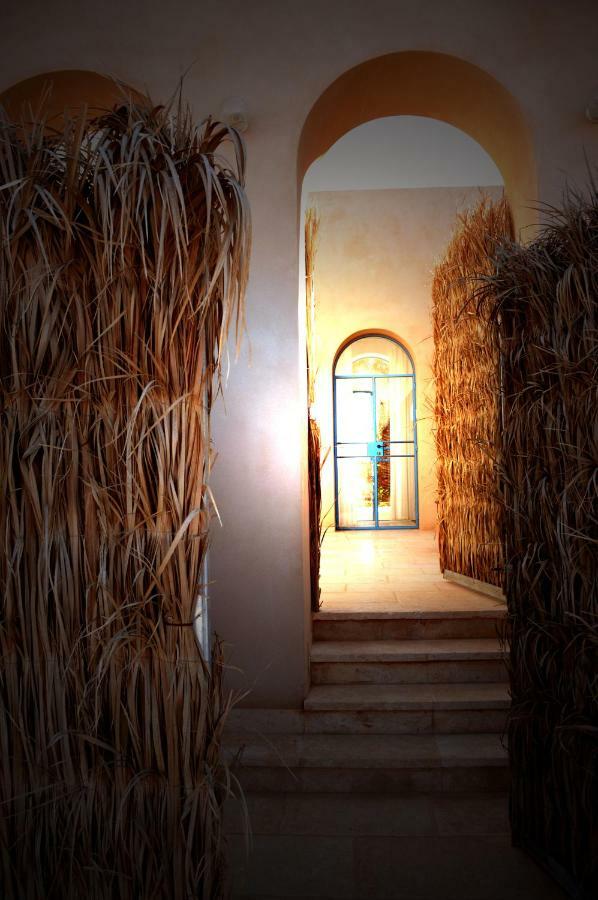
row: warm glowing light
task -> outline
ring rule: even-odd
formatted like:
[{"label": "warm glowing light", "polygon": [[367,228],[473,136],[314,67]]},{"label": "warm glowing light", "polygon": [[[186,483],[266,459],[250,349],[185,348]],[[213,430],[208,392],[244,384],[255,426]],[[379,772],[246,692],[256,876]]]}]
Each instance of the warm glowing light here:
[{"label": "warm glowing light", "polygon": [[373,539],[368,539],[366,540],[360,541],[358,554],[359,562],[366,564],[373,564],[375,561],[375,547]]}]

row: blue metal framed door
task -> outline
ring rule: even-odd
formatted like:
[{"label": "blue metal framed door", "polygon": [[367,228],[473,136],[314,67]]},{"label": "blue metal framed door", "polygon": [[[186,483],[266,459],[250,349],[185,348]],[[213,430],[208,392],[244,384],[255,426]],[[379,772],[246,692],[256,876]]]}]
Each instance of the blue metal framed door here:
[{"label": "blue metal framed door", "polygon": [[417,444],[415,374],[333,375],[335,501],[335,521],[337,530],[402,529],[418,527]]}]

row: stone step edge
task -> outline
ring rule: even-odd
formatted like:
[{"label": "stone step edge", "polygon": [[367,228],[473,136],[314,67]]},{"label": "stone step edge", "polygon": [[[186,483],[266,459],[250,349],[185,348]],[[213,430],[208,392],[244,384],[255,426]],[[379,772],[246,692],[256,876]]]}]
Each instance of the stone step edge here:
[{"label": "stone step edge", "polygon": [[[348,641],[313,641],[309,660],[313,663],[326,664],[426,662],[505,660],[507,656],[497,639],[464,638],[460,639],[427,639],[423,641],[412,640]],[[469,639],[472,643],[484,641],[488,646],[484,649],[462,646],[456,646],[467,642]],[[360,649],[360,645],[370,645],[369,649]],[[421,649],[424,642],[427,649]]]},{"label": "stone step edge", "polygon": [[490,619],[503,621],[507,618],[507,609],[505,607],[494,609],[466,610],[419,610],[385,611],[364,610],[356,611],[327,611],[323,610],[312,613],[313,621],[355,621],[370,620],[374,621],[387,620],[464,620]]},{"label": "stone step edge", "polygon": [[[427,683],[402,685],[335,684],[325,685],[313,685],[304,701],[304,712],[365,712],[477,710],[509,709],[511,703],[507,683],[497,682],[501,689],[504,687],[504,698],[499,700],[485,697],[467,696],[469,685],[456,682],[447,684],[441,683],[431,685]],[[438,694],[447,693],[449,697],[438,696],[429,698],[418,696],[418,688],[424,689],[436,689]],[[397,699],[391,696],[397,693],[397,687],[407,687],[414,696],[410,698]],[[362,699],[350,699],[351,688],[360,689],[356,692],[368,695]],[[494,682],[480,684],[494,686]]]},{"label": "stone step edge", "polygon": [[[502,747],[496,734],[486,735],[491,738],[495,750],[491,753],[482,753],[471,738],[478,739],[485,735],[443,735],[438,738],[445,743],[472,745],[469,753],[452,753],[442,750],[434,736],[408,735],[326,735],[329,744],[335,737],[343,752],[334,754],[334,758],[328,753],[308,755],[304,752],[276,746],[276,739],[283,740],[289,735],[271,735],[257,740],[245,734],[228,734],[222,746],[223,756],[234,769],[285,769],[291,771],[295,769],[352,770],[409,770],[459,768],[508,768],[508,755],[506,750]],[[367,740],[375,741],[377,746],[389,744],[388,755],[373,755],[367,749]],[[416,747],[409,753],[407,745],[410,736],[416,739]],[[400,756],[391,753],[393,744],[401,748]],[[302,735],[303,742],[309,743],[313,735]],[[251,757],[252,748],[259,748],[258,756]],[[429,744],[429,750],[422,748],[422,744]]]}]

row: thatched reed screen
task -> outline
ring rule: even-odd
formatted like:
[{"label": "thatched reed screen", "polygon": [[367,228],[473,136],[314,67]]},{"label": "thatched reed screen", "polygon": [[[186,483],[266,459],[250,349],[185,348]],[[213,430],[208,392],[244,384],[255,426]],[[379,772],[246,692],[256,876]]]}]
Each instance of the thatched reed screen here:
[{"label": "thatched reed screen", "polygon": [[508,733],[512,780],[510,811],[514,841],[542,859],[578,899],[598,897],[598,193],[585,200],[570,196],[529,247],[508,243],[496,255],[496,271],[487,279],[486,310],[499,325],[504,386],[504,416],[500,451],[506,522],[507,592],[510,630],[510,674],[512,702]]},{"label": "thatched reed screen", "polygon": [[319,584],[321,551],[321,440],[320,427],[312,412],[313,405],[315,401],[316,377],[315,363],[316,357],[316,304],[314,271],[319,223],[318,215],[313,208],[308,208],[305,217],[305,268],[306,290],[306,350],[308,405],[308,493],[311,605],[312,611],[318,612],[320,605],[320,588]]},{"label": "thatched reed screen", "polygon": [[502,509],[497,493],[496,449],[499,426],[499,370],[497,330],[477,307],[476,293],[480,275],[491,272],[491,256],[498,242],[512,237],[511,217],[506,199],[493,204],[484,198],[477,207],[462,214],[443,260],[436,269],[433,282],[433,309],[436,446],[437,453],[440,568],[502,587],[504,570]]},{"label": "thatched reed screen", "polygon": [[[241,328],[249,246],[248,208],[243,190],[244,152],[237,134],[209,121],[197,130],[184,112],[124,106],[94,122],[67,122],[62,133],[48,136],[42,124],[26,131],[2,120],[0,215],[1,530],[0,711],[2,896],[6,898],[211,898],[225,895],[220,812],[227,780],[219,759],[219,739],[225,712],[217,658],[211,672],[194,636],[194,620],[210,515],[207,482],[210,465],[210,409],[229,323]],[[217,151],[224,140],[233,141],[236,171],[219,162]]]}]

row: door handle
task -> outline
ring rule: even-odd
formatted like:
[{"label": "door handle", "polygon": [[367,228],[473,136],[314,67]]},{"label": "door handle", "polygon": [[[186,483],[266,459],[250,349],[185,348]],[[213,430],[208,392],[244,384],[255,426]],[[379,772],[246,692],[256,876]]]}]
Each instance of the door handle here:
[{"label": "door handle", "polygon": [[379,457],[384,455],[384,442],[378,441],[374,441],[372,442],[368,442],[368,456],[373,457]]}]

